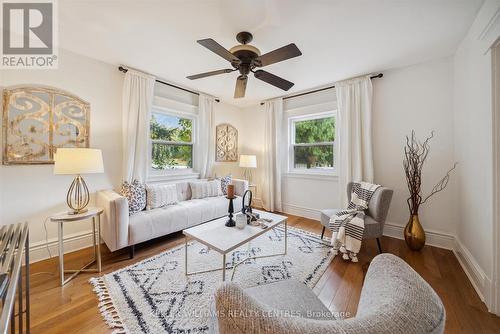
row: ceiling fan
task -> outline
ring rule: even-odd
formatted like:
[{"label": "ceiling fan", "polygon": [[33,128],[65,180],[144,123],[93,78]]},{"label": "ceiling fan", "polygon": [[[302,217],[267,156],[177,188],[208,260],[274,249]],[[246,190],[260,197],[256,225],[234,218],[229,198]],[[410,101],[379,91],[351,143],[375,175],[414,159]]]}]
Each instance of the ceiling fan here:
[{"label": "ceiling fan", "polygon": [[302,53],[294,43],[292,43],[262,55],[259,49],[249,44],[253,38],[252,34],[248,32],[239,32],[236,37],[237,41],[242,45],[237,45],[228,50],[212,39],[203,39],[196,42],[230,62],[233,68],[230,68],[207,72],[189,76],[186,78],[193,80],[215,75],[239,71],[240,73],[237,79],[234,94],[234,98],[243,98],[245,94],[249,73],[252,72],[256,78],[286,91],[287,91],[295,84],[266,71],[260,69],[254,70],[257,68],[262,67],[279,62],[302,55]]}]

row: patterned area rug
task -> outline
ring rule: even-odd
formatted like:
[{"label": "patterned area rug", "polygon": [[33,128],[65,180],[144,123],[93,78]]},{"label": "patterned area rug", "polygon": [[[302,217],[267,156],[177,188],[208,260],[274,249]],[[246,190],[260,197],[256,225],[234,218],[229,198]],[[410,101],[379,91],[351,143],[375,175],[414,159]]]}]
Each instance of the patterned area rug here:
[{"label": "patterned area rug", "polygon": [[[90,280],[99,299],[100,311],[108,325],[115,329],[114,333],[210,333],[210,309],[213,293],[222,280],[221,270],[186,277],[184,273],[184,244],[133,265],[103,276]],[[321,240],[318,235],[301,230],[288,227],[288,246],[287,255],[282,256],[248,260],[236,268],[233,281],[244,287],[249,287],[286,279],[295,279],[303,282],[311,288],[315,285],[333,258],[329,240]],[[279,253],[284,250],[284,231],[280,226],[265,233],[251,242],[250,247],[244,245],[227,256],[226,269],[232,269],[234,264],[246,258],[249,250],[251,255],[258,256]],[[193,240],[188,245],[188,272],[214,269],[222,265],[222,255]],[[226,270],[226,279],[230,279],[232,270]]]}]

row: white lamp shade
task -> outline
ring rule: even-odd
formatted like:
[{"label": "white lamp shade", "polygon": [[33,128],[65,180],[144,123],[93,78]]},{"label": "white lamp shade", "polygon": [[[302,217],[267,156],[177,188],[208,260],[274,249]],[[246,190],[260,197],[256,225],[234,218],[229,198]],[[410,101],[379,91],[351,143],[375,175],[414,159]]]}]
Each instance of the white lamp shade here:
[{"label": "white lamp shade", "polygon": [[77,148],[58,148],[55,155],[54,174],[62,175],[65,174],[83,174],[102,173],[104,172],[102,155],[101,149]]},{"label": "white lamp shade", "polygon": [[254,155],[240,155],[240,161],[239,166],[245,168],[256,168],[257,166],[256,156]]}]

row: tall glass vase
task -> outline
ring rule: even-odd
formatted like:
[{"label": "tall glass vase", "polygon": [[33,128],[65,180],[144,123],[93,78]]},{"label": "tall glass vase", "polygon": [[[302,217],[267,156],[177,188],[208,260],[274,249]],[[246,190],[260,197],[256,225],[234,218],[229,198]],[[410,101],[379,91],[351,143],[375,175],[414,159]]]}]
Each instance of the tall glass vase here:
[{"label": "tall glass vase", "polygon": [[421,224],[420,223],[418,214],[414,215],[411,215],[409,220],[404,230],[404,235],[406,243],[411,250],[418,251],[424,247],[426,239],[425,232]]}]

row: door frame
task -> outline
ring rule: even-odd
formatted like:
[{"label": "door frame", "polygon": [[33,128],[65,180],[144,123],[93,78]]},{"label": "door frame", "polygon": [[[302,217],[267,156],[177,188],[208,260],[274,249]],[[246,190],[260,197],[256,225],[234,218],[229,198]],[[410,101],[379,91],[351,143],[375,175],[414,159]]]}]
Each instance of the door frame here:
[{"label": "door frame", "polygon": [[500,288],[499,284],[500,276],[500,39],[491,47],[492,59],[492,115],[493,165],[493,250],[493,273],[491,290],[490,311],[500,316]]}]

